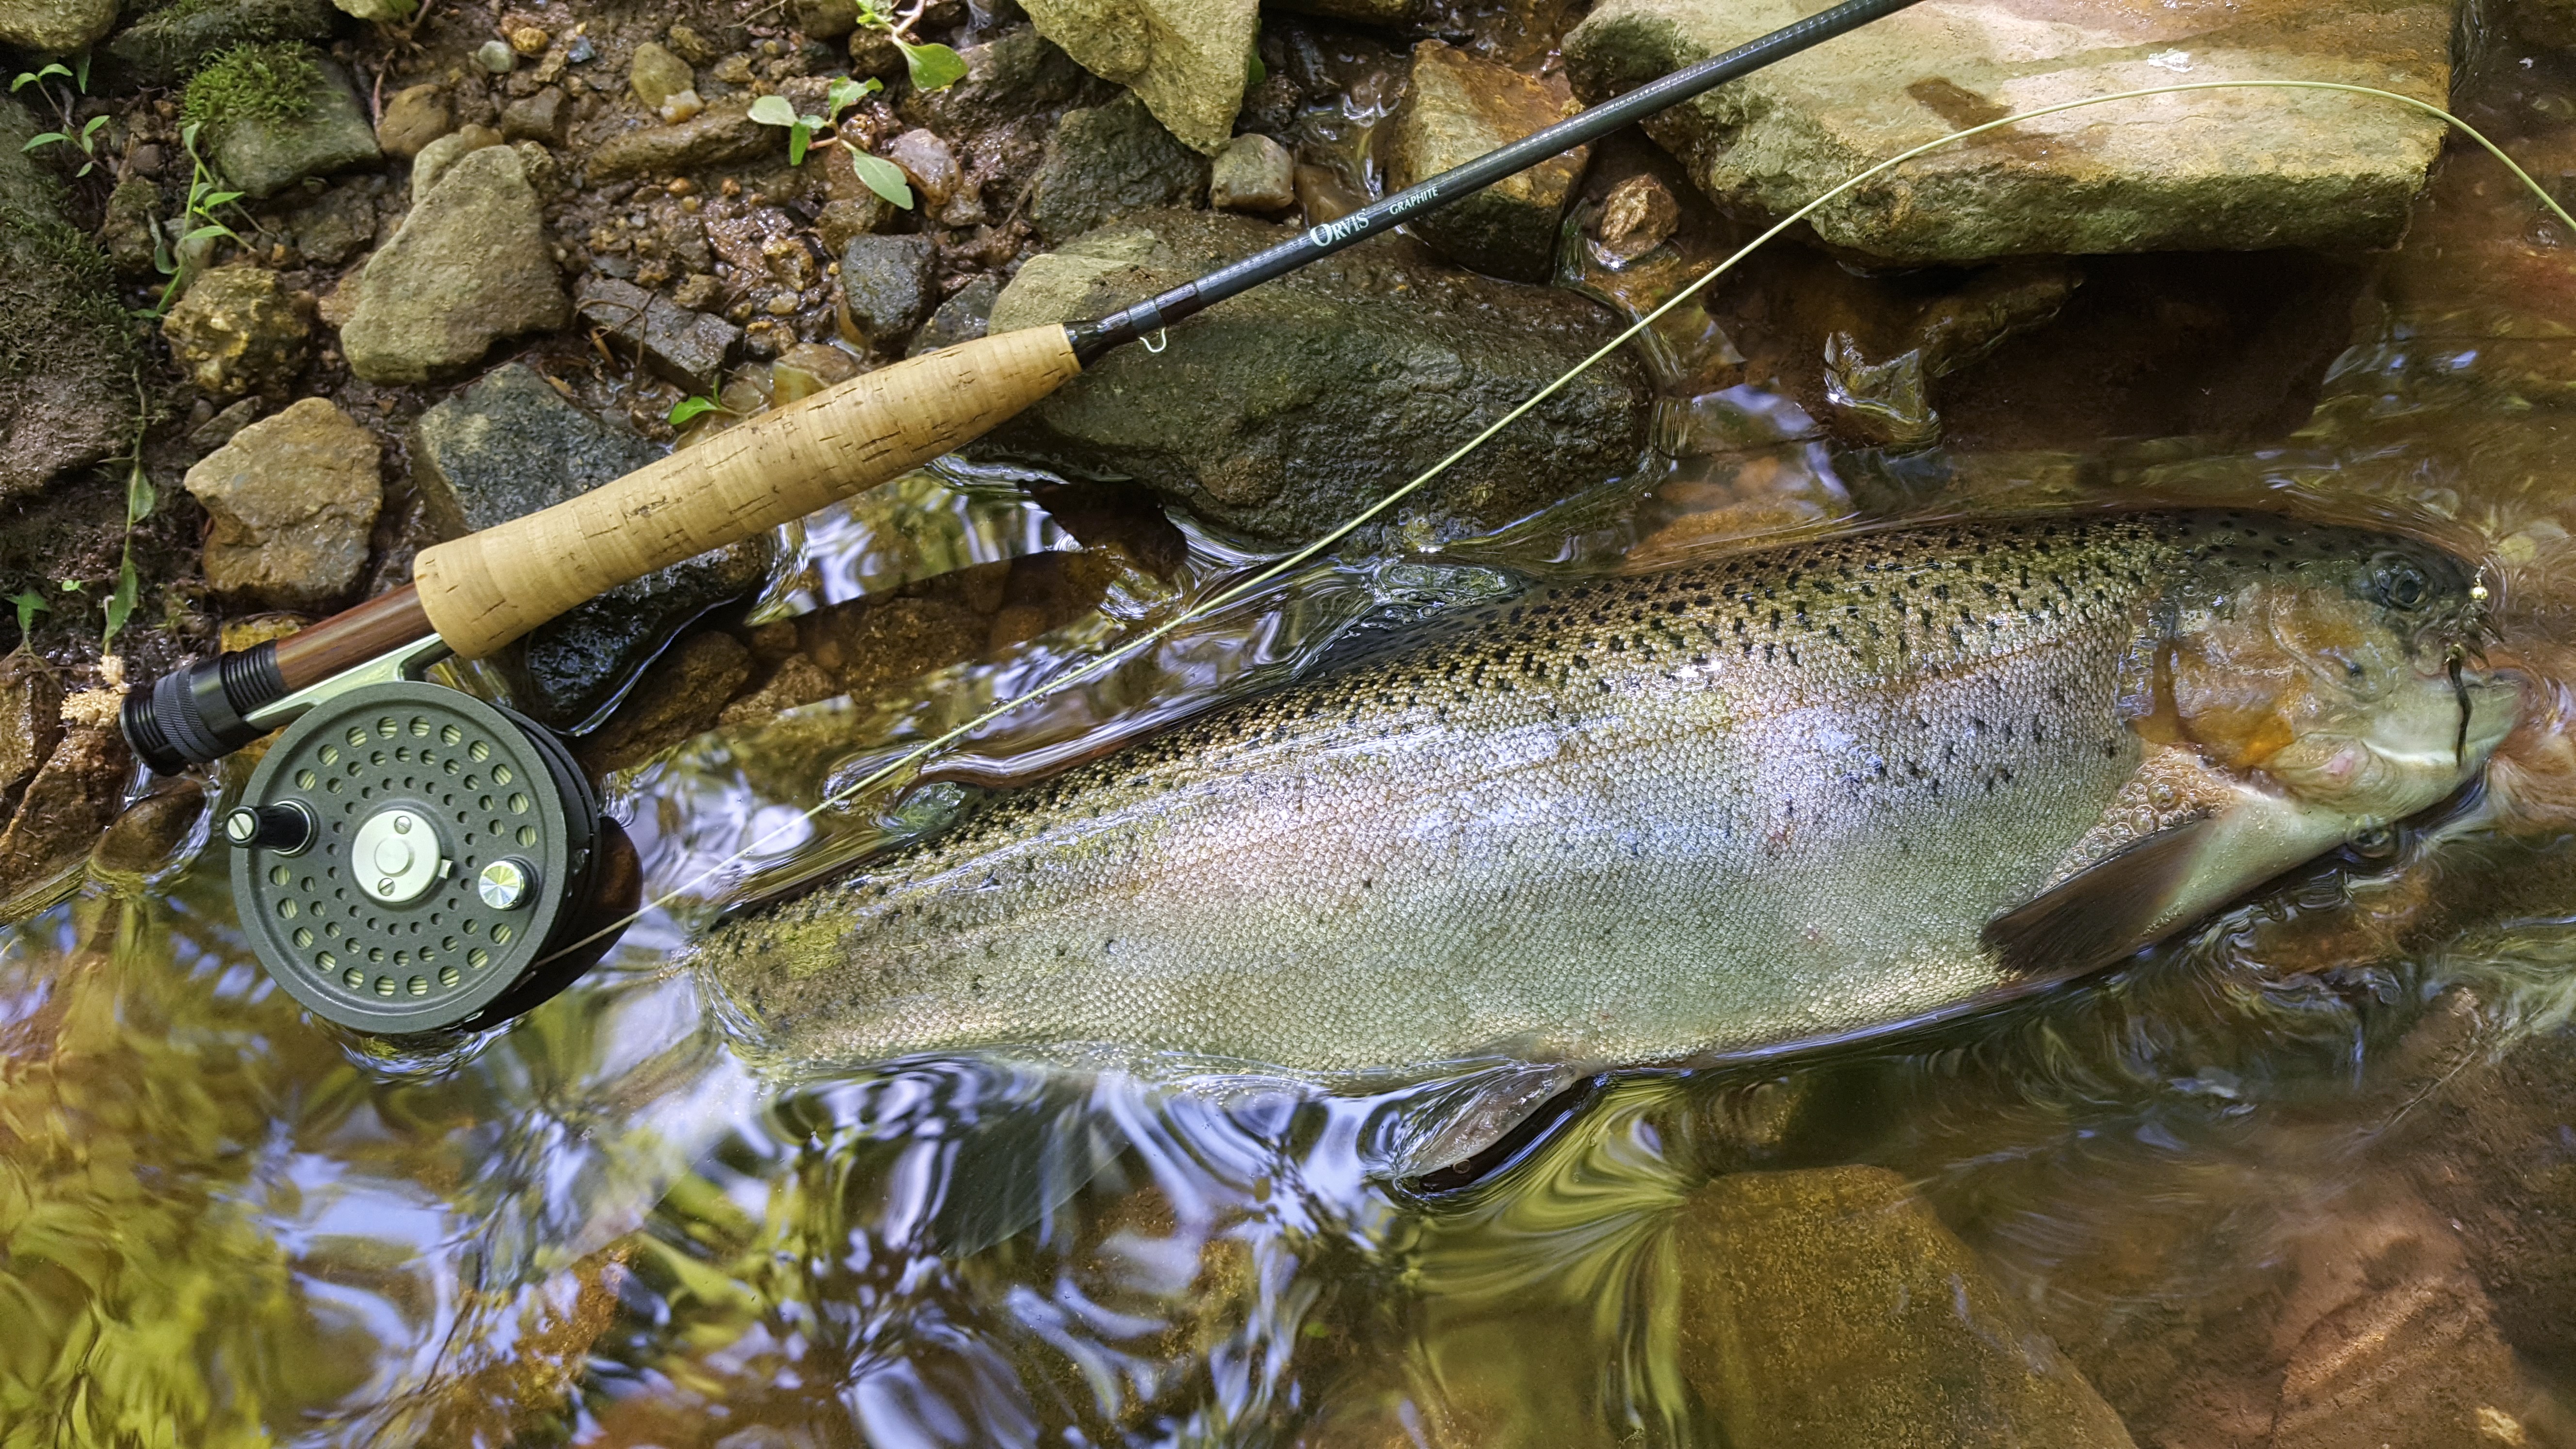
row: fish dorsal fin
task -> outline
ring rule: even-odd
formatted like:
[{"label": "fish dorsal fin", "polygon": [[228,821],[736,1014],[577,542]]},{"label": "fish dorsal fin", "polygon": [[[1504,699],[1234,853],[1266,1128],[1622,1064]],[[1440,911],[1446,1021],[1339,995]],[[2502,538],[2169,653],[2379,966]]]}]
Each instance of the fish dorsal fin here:
[{"label": "fish dorsal fin", "polygon": [[2075,872],[2026,903],[1993,918],[1982,931],[1982,941],[2016,984],[2075,977],[2106,966],[2157,940],[2179,922],[2174,905],[2220,825],[2217,816],[2204,816],[2156,831]]}]

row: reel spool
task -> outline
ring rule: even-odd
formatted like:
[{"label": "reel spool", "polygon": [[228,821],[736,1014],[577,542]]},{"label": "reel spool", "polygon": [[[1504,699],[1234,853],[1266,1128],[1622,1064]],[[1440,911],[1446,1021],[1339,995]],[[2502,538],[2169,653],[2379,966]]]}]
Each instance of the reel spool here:
[{"label": "reel spool", "polygon": [[243,801],[221,823],[233,850],[232,886],[239,919],[270,975],[309,1010],[340,1025],[376,1035],[477,1028],[508,1019],[549,999],[605,953],[615,934],[566,950],[632,912],[640,896],[640,868],[623,829],[601,815],[595,794],[559,740],[523,716],[438,684],[393,680],[352,689],[309,710],[274,743],[253,774]]}]

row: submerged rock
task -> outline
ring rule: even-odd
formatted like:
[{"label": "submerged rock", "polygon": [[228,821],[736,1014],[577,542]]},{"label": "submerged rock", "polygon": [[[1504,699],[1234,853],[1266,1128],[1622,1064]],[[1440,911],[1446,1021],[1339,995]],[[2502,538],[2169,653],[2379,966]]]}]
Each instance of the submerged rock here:
[{"label": "submerged rock", "polygon": [[252,112],[229,120],[215,130],[209,156],[215,167],[233,185],[254,198],[269,196],[304,178],[324,176],[349,167],[375,164],[383,158],[371,123],[343,68],[325,57],[312,59],[314,73],[304,89],[304,108],[297,114],[282,117]]},{"label": "submerged rock", "polygon": [[[1235,298],[1172,330],[1163,356],[1125,348],[991,435],[978,451],[1056,466],[1080,476],[1130,476],[1224,527],[1271,538],[1309,538],[1376,501],[1525,399],[1614,335],[1615,319],[1595,304],[1560,290],[1520,286],[1437,266],[1406,238],[1384,237],[1351,249],[1331,267],[1312,268]],[[1445,533],[1497,525],[1620,473],[1637,462],[1651,400],[1640,367],[1624,353],[1605,360],[1464,460],[1401,513]],[[996,331],[1099,315],[1277,242],[1287,230],[1220,213],[1160,212],[1094,234],[1026,263],[995,304],[990,325]]]},{"label": "submerged rock", "polygon": [[474,364],[500,339],[562,326],[569,320],[570,304],[547,241],[538,197],[526,178],[521,157],[510,147],[492,146],[454,161],[432,194],[418,201],[393,238],[365,266],[355,309],[342,332],[343,349],[353,373],[373,383],[415,383]]},{"label": "submerged rock", "polygon": [[1026,0],[1025,7],[1039,32],[1096,75],[1127,86],[1172,134],[1197,151],[1213,155],[1229,139],[1250,72],[1247,63],[1259,25],[1259,0]]},{"label": "submerged rock", "polygon": [[122,736],[113,727],[83,726],[67,732],[28,786],[5,832],[0,832],[0,901],[23,907],[25,897],[57,883],[84,860],[118,812],[133,762]]},{"label": "submerged rock", "polygon": [[624,699],[614,713],[581,741],[577,759],[594,780],[644,761],[673,744],[713,727],[722,711],[750,679],[754,662],[750,651],[726,632],[710,630],[693,634],[674,645]]},{"label": "submerged rock", "polygon": [[[516,363],[502,366],[420,417],[412,448],[414,477],[429,528],[441,538],[458,537],[564,501],[654,460],[663,450],[644,439],[601,423],[566,401],[534,370]],[[655,572],[585,603],[532,632],[520,646],[527,713],[550,725],[568,728],[592,717],[690,620],[758,585],[770,560],[770,540],[763,535]]]},{"label": "submerged rock", "polygon": [[195,385],[214,397],[235,397],[247,392],[282,392],[309,359],[310,319],[272,271],[251,264],[221,267],[198,278],[163,319],[163,330],[173,355]]},{"label": "submerged rock", "polygon": [[2480,1060],[2442,1082],[2440,1094],[2417,1111],[2427,1119],[2414,1129],[2426,1146],[2415,1169],[2419,1186],[2432,1207],[2457,1230],[2469,1262],[2493,1303],[2496,1323],[2506,1340],[2535,1364],[2576,1364],[2576,1031],[2564,1028],[2530,1034],[2494,1061]]},{"label": "submerged rock", "polygon": [[[1563,120],[1577,109],[1560,79],[1552,86],[1434,40],[1415,47],[1407,94],[1393,115],[1387,157],[1389,190],[1405,188]],[[1589,147],[1562,153],[1438,211],[1414,218],[1407,225],[1442,255],[1472,269],[1515,280],[1541,283],[1550,277],[1563,210],[1589,160]]]},{"label": "submerged rock", "polygon": [[136,885],[170,865],[193,831],[206,807],[205,788],[198,780],[183,776],[162,781],[149,793],[119,813],[100,836],[89,857],[91,875]]},{"label": "submerged rock", "polygon": [[1973,1444],[2044,1444],[2056,1449],[2127,1449],[2133,1442],[2113,1411],[1900,1177],[1881,1168],[1849,1167],[1818,1170],[1741,1173],[1719,1177],[1683,1204],[1675,1231],[1674,1253],[1682,1300],[1678,1349],[1680,1368],[1717,1419],[1724,1443],[1746,1449],[1847,1445],[1886,1449]]},{"label": "submerged rock", "polygon": [[305,397],[271,418],[251,423],[188,471],[184,484],[214,520],[203,553],[207,581],[220,594],[261,607],[318,610],[350,592],[369,554],[369,536],[381,506],[380,446],[370,432],[326,399]]},{"label": "submerged rock", "polygon": [[[2233,79],[2325,80],[2375,86],[2441,104],[2447,99],[2453,7],[2448,0],[2403,0],[2362,10],[2324,0],[2261,0],[2207,10],[2143,0],[2108,0],[2065,15],[1992,0],[1903,11],[1645,121],[1646,131],[1680,159],[1711,198],[1728,207],[1782,216],[1875,162],[1975,123],[2051,103],[2162,84]],[[1957,262],[2024,254],[2377,247],[2395,241],[2445,132],[2441,123],[2405,107],[2339,94],[2246,90],[2153,98],[2058,114],[1931,154],[1817,212],[1813,228],[1826,243],[1901,262]],[[1807,8],[1793,0],[1606,0],[1565,41],[1567,72],[1585,101],[1602,100],[1800,18]]]},{"label": "submerged rock", "polygon": [[97,461],[130,443],[134,401],[131,338],[106,257],[62,215],[60,188],[23,151],[39,128],[17,102],[0,99],[0,504],[34,493],[63,470]]},{"label": "submerged rock", "polygon": [[1059,241],[1149,208],[1196,204],[1207,190],[1210,162],[1179,143],[1132,95],[1104,106],[1068,112],[1048,138],[1027,209],[1030,221],[1042,238]]},{"label": "submerged rock", "polygon": [[50,665],[30,653],[19,651],[0,657],[0,817],[14,810],[25,788],[51,752],[61,735],[62,680]]}]

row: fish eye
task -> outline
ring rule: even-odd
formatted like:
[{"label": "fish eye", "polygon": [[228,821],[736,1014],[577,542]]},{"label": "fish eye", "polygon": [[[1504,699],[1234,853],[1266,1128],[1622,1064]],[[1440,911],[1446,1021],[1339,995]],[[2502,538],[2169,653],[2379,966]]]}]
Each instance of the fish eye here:
[{"label": "fish eye", "polygon": [[2411,610],[2423,604],[2429,591],[2429,582],[2420,567],[2404,558],[2383,558],[2375,569],[2371,583],[2371,593],[2382,604],[2401,610]]}]

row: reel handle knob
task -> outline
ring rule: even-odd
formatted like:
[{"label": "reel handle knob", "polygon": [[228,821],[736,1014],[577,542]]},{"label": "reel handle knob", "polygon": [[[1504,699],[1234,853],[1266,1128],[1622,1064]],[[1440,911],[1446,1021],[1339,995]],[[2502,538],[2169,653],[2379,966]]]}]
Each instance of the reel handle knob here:
[{"label": "reel handle knob", "polygon": [[289,802],[273,805],[236,807],[224,816],[221,828],[227,840],[237,848],[265,848],[284,854],[299,853],[311,844],[315,830],[314,820],[301,805]]}]

